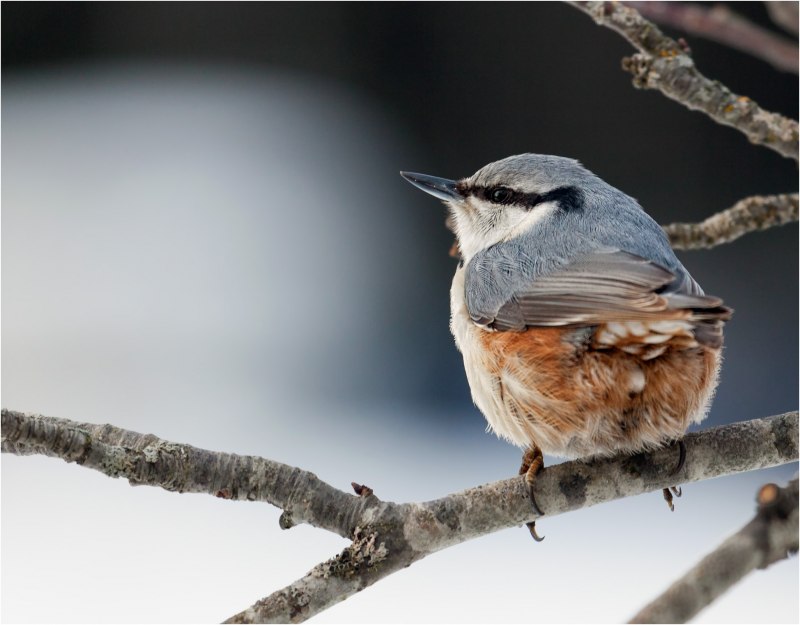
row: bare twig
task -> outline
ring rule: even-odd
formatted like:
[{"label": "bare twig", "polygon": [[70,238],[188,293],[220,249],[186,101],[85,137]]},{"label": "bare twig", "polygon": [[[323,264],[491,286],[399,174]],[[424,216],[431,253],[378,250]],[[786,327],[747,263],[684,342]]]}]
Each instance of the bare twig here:
[{"label": "bare twig", "polygon": [[765,2],[769,15],[773,22],[785,30],[796,35],[798,34],[798,1],[774,0]]},{"label": "bare twig", "polygon": [[748,97],[736,95],[719,82],[708,79],[697,70],[691,57],[679,43],[666,36],[651,22],[645,19],[633,8],[616,2],[580,2],[572,1],[572,5],[587,13],[599,24],[616,31],[638,49],[639,53],[623,60],[623,68],[634,76],[633,84],[639,88],[656,89],[690,109],[704,112],[718,123],[733,127],[745,134],[752,143],[763,145],[789,158],[798,160],[798,122],[765,110]]},{"label": "bare twig", "polygon": [[741,200],[732,207],[718,213],[699,223],[674,223],[663,227],[669,238],[672,246],[677,249],[697,249],[710,248],[733,241],[750,232],[758,231],[798,221],[798,193],[767,196],[753,196]]},{"label": "bare twig", "polygon": [[712,602],[748,574],[757,568],[764,568],[798,551],[798,480],[794,479],[785,489],[769,483],[759,491],[757,499],[759,507],[755,518],[714,550],[667,590],[633,617],[631,623],[684,623]]},{"label": "bare twig", "polygon": [[658,23],[709,39],[739,50],[768,62],[780,70],[798,74],[798,48],[796,44],[782,36],[759,26],[734,12],[724,5],[716,4],[709,8],[691,3],[681,2],[655,1],[647,2],[626,0],[625,4],[634,8],[642,15]]},{"label": "bare twig", "polygon": [[[502,529],[536,519],[523,478],[516,477],[463,491],[430,502],[402,504],[381,501],[373,494],[358,496],[345,494],[305,471],[260,458],[208,451],[109,426],[95,425],[2,410],[3,452],[19,454],[44,454],[80,464],[114,477],[125,477],[133,484],[147,484],[181,492],[202,492],[233,499],[269,502],[287,510],[282,527],[305,521],[353,539],[353,543],[338,556],[314,568],[307,576],[231,618],[234,622],[301,621],[346,598],[394,572],[436,551]],[[787,463],[798,459],[798,413],[792,413],[735,424],[686,435],[686,463],[678,475],[672,474],[678,452],[675,445],[644,454],[607,459],[569,462],[543,469],[536,482],[536,501],[549,517],[620,498],[659,490],[674,485]]]}]

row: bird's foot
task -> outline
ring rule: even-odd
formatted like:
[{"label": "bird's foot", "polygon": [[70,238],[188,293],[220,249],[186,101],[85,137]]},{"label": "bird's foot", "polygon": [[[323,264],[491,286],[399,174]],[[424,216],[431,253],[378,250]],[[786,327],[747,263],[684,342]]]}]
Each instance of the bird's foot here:
[{"label": "bird's foot", "polygon": [[680,487],[671,486],[673,487],[662,489],[663,496],[670,510],[674,512],[673,493],[675,497],[681,497],[682,493]]},{"label": "bird's foot", "polygon": [[[535,513],[540,516],[544,514],[539,507],[535,499],[534,486],[538,473],[543,469],[543,455],[541,450],[538,446],[534,445],[527,449],[523,456],[522,463],[518,474],[525,476],[525,480],[528,487],[529,495],[532,506]],[[526,524],[531,534],[535,541],[540,542],[545,539],[539,536],[535,527],[535,520]]]},{"label": "bird's foot", "polygon": [[[671,511],[674,511],[673,497],[681,497],[682,493],[680,486],[671,486],[673,487],[663,489],[662,492],[665,500]],[[684,440],[678,441],[679,449],[679,460],[677,466],[670,472],[670,476],[673,476],[679,473],[684,467],[686,459],[686,448]]]}]

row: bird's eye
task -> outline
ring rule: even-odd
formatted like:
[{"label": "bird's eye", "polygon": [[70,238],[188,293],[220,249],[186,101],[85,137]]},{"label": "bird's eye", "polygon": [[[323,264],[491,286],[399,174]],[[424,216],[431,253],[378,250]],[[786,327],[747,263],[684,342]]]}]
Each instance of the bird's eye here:
[{"label": "bird's eye", "polygon": [[501,204],[509,203],[513,196],[513,192],[509,189],[504,187],[498,187],[491,190],[489,194],[490,198],[493,203]]}]

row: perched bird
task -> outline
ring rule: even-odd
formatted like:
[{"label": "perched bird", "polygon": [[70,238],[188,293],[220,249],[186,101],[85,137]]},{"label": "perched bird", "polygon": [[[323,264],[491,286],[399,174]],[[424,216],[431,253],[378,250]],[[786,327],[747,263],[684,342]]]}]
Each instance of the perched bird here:
[{"label": "perched bird", "polygon": [[[401,175],[418,188],[444,201],[451,213],[461,257],[451,288],[451,330],[463,358],[473,399],[495,433],[526,450],[520,474],[525,473],[535,511],[541,515],[532,493],[536,475],[542,467],[542,452],[574,459],[637,452],[680,440],[689,426],[704,419],[718,379],[724,323],[732,314],[718,297],[707,296],[676,257],[662,229],[634,200],[569,158],[526,153],[490,163],[470,177],[457,181],[401,171]],[[682,467],[686,451],[681,442],[678,470]],[[672,509],[671,490],[665,489],[665,498]],[[531,535],[540,540],[531,522]]]}]

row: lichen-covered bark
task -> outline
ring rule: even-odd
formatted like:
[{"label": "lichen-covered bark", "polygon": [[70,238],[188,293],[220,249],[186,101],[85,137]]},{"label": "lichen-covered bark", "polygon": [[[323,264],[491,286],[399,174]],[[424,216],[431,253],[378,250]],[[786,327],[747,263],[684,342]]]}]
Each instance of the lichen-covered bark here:
[{"label": "lichen-covered bark", "polygon": [[645,19],[633,8],[618,2],[576,2],[569,2],[592,17],[597,24],[605,26],[620,34],[640,51],[623,61],[623,68],[632,74],[637,88],[656,89],[690,109],[703,112],[719,123],[733,127],[745,134],[752,143],[766,146],[789,158],[798,160],[798,122],[765,110],[748,97],[735,94],[719,82],[707,78],[698,71],[686,48],[664,34],[651,22]]},{"label": "lichen-covered bark", "polygon": [[349,538],[369,501],[343,492],[322,481],[311,472],[263,458],[204,450],[188,445],[164,441],[151,434],[142,434],[107,425],[83,423],[2,409],[2,451],[19,455],[39,454],[57,457],[97,470],[111,477],[127,478],[131,485],[150,485],[176,492],[206,493],[226,499],[268,502],[283,509],[297,523],[306,522]]},{"label": "lichen-covered bark", "polygon": [[336,556],[314,567],[308,574],[284,588],[260,600],[245,610],[227,619],[225,623],[270,623],[301,622],[337,603],[344,600],[385,577],[408,566],[423,556],[413,552],[399,531],[403,524],[401,518],[391,513],[392,523],[384,520],[366,529],[357,528],[353,536],[353,543]]},{"label": "lichen-covered bark", "polygon": [[716,214],[699,223],[675,223],[663,227],[674,249],[700,249],[709,248],[735,240],[747,233],[787,224],[798,220],[798,193],[764,196],[753,196],[741,200],[732,207]]},{"label": "lichen-covered bark", "polygon": [[[340,534],[354,541],[341,554],[311,570],[306,576],[230,618],[230,622],[300,622],[414,562],[444,548],[490,533],[536,519],[523,478],[517,477],[483,485],[428,502],[400,504],[385,502],[362,488],[362,496],[349,495],[330,486],[306,471],[261,458],[203,450],[106,425],[96,425],[2,410],[2,451],[17,454],[45,454],[90,467],[112,477],[125,477],[133,484],[146,484],[180,492],[203,492],[225,498],[268,502],[284,508],[282,528],[304,521]],[[798,457],[798,412],[708,429],[685,436],[686,461],[680,473],[672,474],[678,460],[678,444],[647,453],[599,460],[567,462],[544,469],[537,478],[535,498],[545,515],[551,516],[620,498],[658,490],[666,487],[795,461]]]},{"label": "lichen-covered bark", "polygon": [[[679,455],[677,444],[648,453],[597,460],[567,462],[546,468],[537,477],[535,497],[540,508],[548,517],[621,498],[659,490],[677,484],[683,484],[791,462],[798,457],[798,412],[713,428],[685,435],[686,461],[680,472],[671,476]],[[412,517],[425,532],[410,532],[418,550],[434,551],[467,539],[534,520],[524,481],[518,477],[462,491],[431,502],[412,504]]]},{"label": "lichen-covered bark", "polygon": [[760,506],[754,519],[703,559],[665,592],[635,615],[630,622],[635,623],[684,623],[756,568],[763,568],[798,551],[798,480],[794,479],[785,489],[770,483],[761,488],[757,500]]}]

